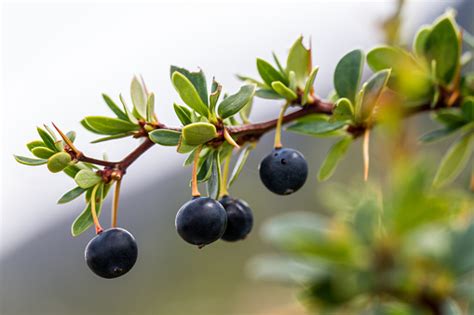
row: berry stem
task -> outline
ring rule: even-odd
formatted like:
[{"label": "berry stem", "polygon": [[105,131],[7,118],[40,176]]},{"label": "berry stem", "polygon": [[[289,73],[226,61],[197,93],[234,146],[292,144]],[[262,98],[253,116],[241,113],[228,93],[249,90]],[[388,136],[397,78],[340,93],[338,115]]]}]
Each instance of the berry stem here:
[{"label": "berry stem", "polygon": [[95,226],[96,232],[96,234],[99,234],[104,231],[100,224],[99,221],[96,210],[96,194],[98,187],[102,184],[99,184],[95,186],[94,187],[91,194],[91,213],[93,221]]},{"label": "berry stem", "polygon": [[366,181],[368,180],[369,170],[369,149],[370,129],[368,128],[366,128],[364,132],[363,145],[363,150],[364,170],[364,181]]},{"label": "berry stem", "polygon": [[199,156],[202,148],[202,146],[199,146],[195,151],[194,156],[192,174],[192,196],[195,197],[200,197],[200,193],[198,189],[197,173],[198,169]]},{"label": "berry stem", "polygon": [[228,180],[229,168],[231,160],[232,155],[230,153],[225,159],[222,174],[222,183],[220,192],[219,197],[220,198],[229,194],[228,191]]},{"label": "berry stem", "polygon": [[287,102],[282,107],[277,121],[275,134],[274,147],[276,149],[278,149],[282,147],[281,138],[281,133],[283,118],[286,111],[290,104],[291,103]]},{"label": "berry stem", "polygon": [[116,181],[115,186],[113,200],[112,210],[111,221],[111,225],[112,227],[116,227],[117,225],[117,215],[119,203],[119,199],[121,184],[121,179],[120,179]]}]

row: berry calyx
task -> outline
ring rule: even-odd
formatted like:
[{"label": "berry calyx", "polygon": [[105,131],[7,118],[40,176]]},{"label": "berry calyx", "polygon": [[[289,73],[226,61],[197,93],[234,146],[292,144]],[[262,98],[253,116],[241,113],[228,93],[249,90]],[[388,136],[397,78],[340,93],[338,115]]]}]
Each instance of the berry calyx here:
[{"label": "berry calyx", "polygon": [[179,210],[176,216],[175,224],[178,234],[188,243],[199,246],[200,248],[217,240],[224,234],[227,223],[227,215],[223,206],[217,201],[208,197],[196,197],[185,203]]},{"label": "berry calyx", "polygon": [[120,228],[111,228],[102,232],[93,238],[87,245],[85,251],[85,259],[90,269],[96,274],[101,277],[109,279],[119,277],[129,272],[136,262],[138,253],[136,240],[131,233],[124,229]]},{"label": "berry calyx", "polygon": [[225,231],[221,239],[232,242],[245,239],[250,232],[252,228],[253,224],[253,217],[252,212],[248,204],[244,201],[240,199],[235,199],[227,195],[222,198],[219,201],[225,209],[227,216],[227,226]]},{"label": "berry calyx", "polygon": [[308,168],[307,163],[303,155],[299,151],[289,148],[276,148],[262,160],[259,166],[259,171],[260,177],[264,185],[271,191],[280,195],[287,195],[295,192],[303,186],[307,178],[308,172]]}]

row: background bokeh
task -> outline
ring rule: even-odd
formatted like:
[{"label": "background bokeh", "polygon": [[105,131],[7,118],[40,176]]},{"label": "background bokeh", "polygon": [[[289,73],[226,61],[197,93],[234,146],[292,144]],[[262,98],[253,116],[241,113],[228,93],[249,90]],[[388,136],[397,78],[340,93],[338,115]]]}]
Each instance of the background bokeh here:
[{"label": "background bokeh", "polygon": [[[74,239],[70,234],[70,224],[83,207],[82,199],[60,207],[55,201],[74,184],[68,177],[51,175],[43,168],[30,168],[14,163],[11,153],[25,154],[24,143],[35,138],[35,126],[53,121],[63,128],[78,130],[77,145],[90,155],[99,156],[106,151],[112,160],[117,160],[138,144],[133,139],[94,145],[87,143],[94,138],[77,123],[82,116],[108,114],[99,94],[105,92],[117,99],[118,93],[128,94],[129,82],[134,73],[142,74],[149,88],[157,93],[157,110],[160,120],[177,126],[171,104],[178,99],[169,81],[169,64],[191,68],[202,67],[210,80],[214,75],[228,91],[235,91],[239,85],[234,73],[255,74],[255,56],[269,58],[272,50],[283,56],[291,44],[301,34],[312,39],[314,64],[322,66],[316,82],[316,92],[325,97],[332,87],[332,72],[337,61],[345,52],[356,47],[368,49],[383,40],[379,24],[394,11],[395,3],[391,1],[334,1],[273,3],[244,1],[227,4],[188,2],[157,4],[4,4],[2,15],[2,106],[1,123],[2,141],[0,283],[0,315],[55,314],[295,314],[303,311],[295,304],[294,290],[252,279],[246,270],[248,260],[269,248],[259,238],[258,228],[267,218],[283,212],[300,210],[322,211],[317,192],[324,184],[317,183],[316,173],[332,141],[285,134],[284,141],[304,153],[310,165],[310,175],[307,185],[297,194],[285,197],[271,195],[258,180],[257,166],[260,159],[271,147],[272,137],[268,134],[252,154],[241,177],[232,190],[232,194],[246,200],[254,211],[256,226],[247,241],[232,244],[219,242],[200,250],[185,243],[175,233],[174,217],[179,206],[189,199],[189,168],[180,168],[184,159],[171,148],[158,147],[151,150],[130,168],[123,185],[119,223],[134,234],[139,244],[139,260],[133,271],[126,276],[112,281],[100,279],[89,271],[83,260],[83,249],[93,234],[92,230]],[[409,42],[416,27],[431,20],[450,6],[460,8],[460,24],[471,29],[473,4],[468,1],[408,1],[404,14],[403,35]],[[332,181],[347,182],[361,179],[360,145],[355,144]],[[377,131],[372,146],[372,178],[384,177],[388,152],[383,131]],[[276,116],[279,107],[273,102],[256,100],[253,121]],[[418,126],[430,124],[428,117],[417,117],[407,122],[406,129],[416,135]],[[422,148],[436,160],[448,145],[443,143]],[[109,222],[109,216],[105,211],[101,222]],[[417,149],[415,140],[409,142]]]}]

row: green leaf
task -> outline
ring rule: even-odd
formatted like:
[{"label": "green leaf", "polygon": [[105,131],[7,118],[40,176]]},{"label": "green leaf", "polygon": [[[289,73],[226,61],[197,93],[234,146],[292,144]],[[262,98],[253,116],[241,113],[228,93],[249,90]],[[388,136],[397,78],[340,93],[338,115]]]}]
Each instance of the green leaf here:
[{"label": "green leaf", "polygon": [[[84,127],[97,134],[112,135],[122,134],[128,132],[139,130],[139,126],[137,125],[120,119],[101,116],[89,116],[84,118],[81,122]],[[87,126],[91,128],[87,128]]]},{"label": "green leaf", "polygon": [[278,99],[282,99],[282,95],[281,97],[279,94],[272,90],[268,89],[258,89],[255,93],[256,96],[265,99],[273,99],[271,100]]},{"label": "green leaf", "polygon": [[333,114],[331,118],[334,121],[343,121],[352,120],[354,117],[354,108],[350,100],[346,98],[342,98],[338,100],[334,109]]},{"label": "green leaf", "polygon": [[131,97],[133,105],[134,105],[134,109],[141,119],[142,117],[144,120],[147,114],[147,95],[145,90],[138,78],[134,76],[131,83],[130,90]]},{"label": "green leaf", "polygon": [[138,122],[137,118],[131,113],[126,103],[121,94],[119,94],[119,98],[123,106],[124,111],[128,118],[128,122],[129,121],[132,123],[137,124]]},{"label": "green leaf", "polygon": [[190,107],[203,116],[207,117],[209,113],[209,110],[207,106],[200,97],[195,87],[189,79],[179,72],[173,72],[172,79],[173,85],[183,101]]},{"label": "green leaf", "polygon": [[266,86],[266,84],[250,77],[241,75],[236,75],[236,76],[238,79],[247,83],[251,83],[256,85],[257,87],[261,88],[265,88]]},{"label": "green leaf", "polygon": [[57,152],[48,159],[47,167],[52,173],[56,173],[61,171],[65,169],[70,164],[72,159],[70,155],[71,154],[69,154],[65,152]]},{"label": "green leaf", "polygon": [[84,189],[86,189],[92,187],[100,182],[101,182],[102,178],[95,172],[87,169],[84,169],[79,171],[76,175],[74,179],[78,186]]},{"label": "green leaf", "polygon": [[335,70],[334,77],[334,84],[337,94],[341,97],[345,97],[352,101],[351,102],[355,103],[355,99],[357,91],[359,87],[361,77],[364,64],[364,53],[360,50],[353,50],[345,55],[338,63]]},{"label": "green leaf", "polygon": [[55,152],[45,147],[40,147],[42,146],[34,148],[30,151],[37,157],[43,159],[47,159],[52,156]]},{"label": "green leaf", "polygon": [[172,76],[174,72],[178,72],[184,75],[193,85],[196,89],[201,99],[204,104],[208,105],[208,96],[206,79],[204,73],[201,69],[197,72],[191,72],[183,68],[180,68],[175,66],[171,66],[170,69],[170,75]]},{"label": "green leaf", "polygon": [[215,150],[212,154],[213,155],[212,172],[207,184],[208,193],[210,197],[214,199],[218,199],[220,191],[222,185],[221,180],[222,179],[221,172],[221,167],[219,155],[219,151]]},{"label": "green leaf", "polygon": [[32,151],[32,149],[33,149],[37,147],[42,147],[46,148],[44,143],[42,143],[44,142],[39,140],[35,140],[30,142],[26,145],[29,150]]},{"label": "green leaf", "polygon": [[198,145],[203,144],[217,137],[217,133],[216,128],[213,124],[202,122],[197,122],[184,126],[182,130],[182,136],[187,144],[192,145]]},{"label": "green leaf", "polygon": [[146,108],[146,119],[148,122],[152,122],[155,121],[154,115],[155,109],[155,98],[154,93],[150,93],[148,97]]},{"label": "green leaf", "polygon": [[15,155],[14,156],[15,159],[18,163],[30,166],[37,166],[46,164],[49,161],[45,159],[38,159],[21,156]]},{"label": "green leaf", "polygon": [[429,36],[431,32],[431,27],[427,26],[423,26],[425,27],[420,28],[415,36],[415,38],[413,42],[413,46],[412,48],[415,53],[418,57],[421,57],[425,55],[426,43]]},{"label": "green leaf", "polygon": [[252,84],[253,85],[246,85],[242,86],[238,92],[224,99],[220,104],[218,108],[218,112],[219,116],[223,119],[232,116],[237,113],[250,101],[254,94],[256,86]]},{"label": "green leaf", "polygon": [[396,47],[388,46],[379,46],[381,47],[376,47],[367,53],[367,62],[370,68],[375,72],[387,69],[399,68],[400,63],[402,63],[404,59],[409,57],[402,49]]},{"label": "green leaf", "polygon": [[276,65],[277,65],[278,70],[284,75],[286,72],[284,68],[282,66],[279,60],[279,59],[275,53],[276,52],[272,52],[272,55]]},{"label": "green leaf", "polygon": [[456,273],[461,276],[465,274],[474,269],[474,252],[472,249],[472,244],[474,244],[474,222],[472,222],[466,229],[453,233],[450,246],[451,252],[450,259],[450,264]]},{"label": "green leaf", "polygon": [[302,101],[302,105],[304,105],[308,102],[311,91],[313,88],[314,82],[317,74],[319,70],[319,67],[315,67],[310,74],[307,81],[306,82],[303,94]]},{"label": "green leaf", "polygon": [[463,101],[462,105],[461,106],[461,110],[464,118],[467,122],[471,122],[474,121],[474,97],[466,97]]},{"label": "green leaf", "polygon": [[361,104],[360,109],[360,113],[355,113],[360,119],[364,120],[368,118],[372,115],[374,107],[375,107],[379,97],[387,83],[390,76],[391,70],[388,69],[377,72],[371,76],[364,86],[364,93]]},{"label": "green leaf", "polygon": [[470,157],[473,152],[474,148],[474,134],[467,134],[461,138],[461,140],[453,144],[449,149],[443,158],[436,174],[433,184],[438,187],[445,185],[453,181],[461,172],[464,168],[468,162]]},{"label": "green leaf", "polygon": [[93,143],[98,143],[107,141],[112,140],[124,138],[129,136],[133,135],[133,132],[129,132],[125,133],[122,133],[110,136],[99,138],[92,141],[90,142]]},{"label": "green leaf", "polygon": [[80,171],[80,168],[79,168],[76,163],[75,165],[70,165],[63,170],[65,174],[72,178],[74,178],[76,174]]},{"label": "green leaf", "polygon": [[322,164],[318,173],[318,180],[324,181],[330,178],[334,172],[339,162],[344,156],[353,140],[353,137],[345,137],[333,145],[329,151],[325,159]]},{"label": "green leaf", "polygon": [[342,128],[347,124],[343,121],[337,121],[333,122],[329,121],[327,115],[317,114],[313,114],[315,115],[310,115],[298,120],[297,122],[289,126],[286,130],[293,132],[306,135],[319,136],[328,135],[332,135],[331,132],[338,130]]},{"label": "green leaf", "polygon": [[446,137],[452,134],[457,130],[460,128],[458,127],[454,127],[456,128],[446,128],[434,130],[424,134],[419,139],[420,142],[427,143],[436,141]]},{"label": "green leaf", "polygon": [[296,80],[296,83],[299,88],[303,89],[305,85],[306,80],[311,70],[311,50],[305,48],[302,42],[304,37],[300,36],[295,42],[290,49],[289,54],[287,59],[286,72],[294,71]]},{"label": "green leaf", "polygon": [[159,129],[157,130],[153,130],[153,131],[149,133],[149,138],[154,142],[161,145],[168,146],[176,146],[178,145],[181,134],[179,131],[167,130],[163,129]]},{"label": "green leaf", "polygon": [[211,113],[215,113],[215,109],[220,95],[222,90],[222,85],[217,82],[214,79],[213,81],[212,90],[211,94],[209,98],[210,109]]},{"label": "green leaf", "polygon": [[466,121],[463,116],[461,111],[457,108],[445,108],[438,110],[433,117],[435,120],[446,126],[450,128],[460,127],[466,123]]},{"label": "green leaf", "polygon": [[117,117],[118,118],[127,121],[129,121],[128,117],[125,112],[122,111],[118,106],[108,95],[104,94],[102,94],[102,96],[105,102],[108,106],[115,114]]},{"label": "green leaf", "polygon": [[284,98],[290,101],[296,100],[297,98],[297,94],[289,88],[279,81],[276,81],[271,84],[271,85],[274,91],[275,91]]},{"label": "green leaf", "polygon": [[178,118],[183,125],[186,125],[192,123],[191,116],[191,111],[185,107],[175,104],[173,105],[174,109],[174,110]]},{"label": "green leaf", "polygon": [[44,143],[48,148],[54,151],[57,151],[56,148],[54,139],[45,131],[42,129],[38,127],[37,126],[37,131]]},{"label": "green leaf", "polygon": [[250,151],[254,148],[250,145],[242,149],[240,154],[236,162],[231,175],[228,183],[228,187],[230,187],[235,181],[239,176],[247,160],[250,153]]},{"label": "green leaf", "polygon": [[454,80],[459,65],[461,49],[457,27],[451,17],[447,16],[439,20],[433,27],[426,40],[425,52],[429,60],[436,62],[436,76],[443,84],[448,85]]},{"label": "green leaf", "polygon": [[64,194],[58,201],[57,203],[60,204],[64,204],[69,202],[75,199],[84,193],[86,190],[78,186],[77,186]]},{"label": "green leaf", "polygon": [[241,118],[243,123],[246,124],[250,123],[249,118],[253,105],[253,99],[255,98],[251,98],[251,99],[239,112],[239,114]]},{"label": "green leaf", "polygon": [[[74,237],[78,236],[84,232],[93,225],[93,221],[91,211],[91,203],[89,202],[83,212],[76,218],[71,227],[71,232]],[[103,198],[105,197],[105,193],[102,185],[97,189],[96,200],[96,210],[97,216],[101,216],[100,215],[102,208]]]},{"label": "green leaf", "polygon": [[272,82],[276,81],[280,81],[284,83],[285,85],[289,83],[288,79],[284,76],[269,63],[263,59],[257,58],[257,69],[260,75],[263,80],[267,85],[267,86],[271,87]]},{"label": "green leaf", "polygon": [[181,135],[177,148],[177,152],[180,153],[187,153],[193,151],[196,147],[196,145],[192,145],[187,143],[183,137],[183,135]]},{"label": "green leaf", "polygon": [[211,152],[200,156],[198,167],[197,179],[199,183],[203,182],[208,181],[210,177],[212,172],[213,158],[213,153]]}]

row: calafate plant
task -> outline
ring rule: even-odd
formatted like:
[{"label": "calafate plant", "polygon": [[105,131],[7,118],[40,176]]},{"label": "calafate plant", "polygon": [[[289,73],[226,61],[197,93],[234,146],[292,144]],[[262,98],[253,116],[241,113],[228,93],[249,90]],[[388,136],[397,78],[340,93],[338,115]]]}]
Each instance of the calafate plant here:
[{"label": "calafate plant", "polygon": [[[117,227],[117,215],[121,183],[130,165],[153,146],[175,146],[178,153],[187,155],[184,165],[192,165],[190,200],[179,209],[175,223],[178,234],[188,243],[202,247],[218,240],[235,241],[243,239],[250,233],[253,223],[252,211],[246,202],[229,194],[229,188],[236,181],[251,151],[263,135],[276,129],[274,146],[260,164],[259,171],[262,182],[272,192],[281,195],[293,194],[304,185],[308,175],[308,165],[302,153],[282,145],[281,136],[282,126],[289,123],[288,131],[310,136],[338,138],[320,168],[318,178],[324,181],[331,176],[350,145],[358,138],[363,138],[364,178],[369,176],[369,132],[377,123],[383,123],[385,109],[396,109],[399,116],[404,117],[422,112],[430,112],[444,127],[425,136],[422,140],[433,140],[445,135],[457,134],[460,138],[447,153],[442,162],[434,181],[436,185],[446,184],[454,179],[468,163],[474,144],[474,98],[473,74],[464,73],[462,68],[461,33],[451,13],[441,16],[432,26],[422,28],[416,38],[413,52],[397,47],[377,47],[366,54],[361,50],[353,50],[341,58],[334,71],[334,92],[326,101],[316,95],[314,84],[319,67],[313,67],[312,50],[303,44],[303,38],[298,38],[289,51],[284,66],[273,53],[274,65],[262,59],[257,59],[258,80],[238,75],[245,83],[238,91],[225,94],[221,85],[213,79],[209,87],[203,71],[193,72],[172,65],[170,73],[171,81],[181,100],[172,105],[182,126],[170,127],[163,122],[155,112],[155,94],[147,89],[143,80],[136,77],[132,80],[129,97],[119,96],[119,102],[104,94],[103,99],[115,117],[87,116],[81,122],[85,129],[102,136],[93,143],[129,137],[141,140],[141,144],[120,161],[91,158],[74,145],[75,132],[63,132],[57,126],[38,128],[40,139],[28,143],[27,147],[35,157],[14,156],[19,163],[34,166],[46,164],[52,173],[64,173],[74,180],[75,186],[61,197],[58,203],[67,203],[80,196],[85,195],[85,208],[73,223],[71,230],[75,237],[94,225],[97,235],[86,248],[86,260],[91,269],[100,276],[110,278],[121,276],[132,268],[137,258],[137,245],[131,233]],[[281,106],[281,113],[276,119],[255,123],[249,120],[253,102],[255,97],[274,99],[277,106]],[[111,228],[104,230],[99,222],[103,202],[112,187],[114,191]],[[374,72],[365,82],[361,82],[365,59]],[[199,182],[207,185],[207,196],[202,196],[198,188]],[[240,152],[236,161],[231,163],[234,152]]]}]

